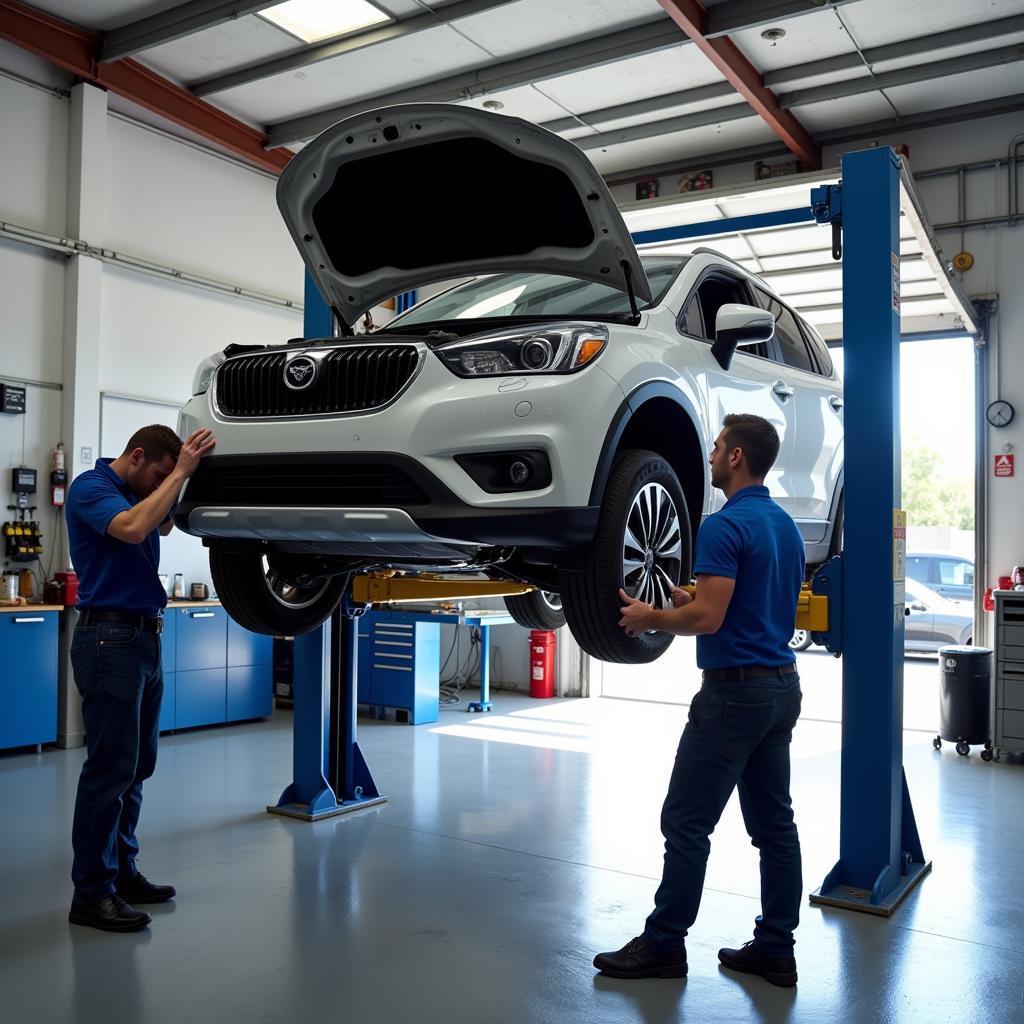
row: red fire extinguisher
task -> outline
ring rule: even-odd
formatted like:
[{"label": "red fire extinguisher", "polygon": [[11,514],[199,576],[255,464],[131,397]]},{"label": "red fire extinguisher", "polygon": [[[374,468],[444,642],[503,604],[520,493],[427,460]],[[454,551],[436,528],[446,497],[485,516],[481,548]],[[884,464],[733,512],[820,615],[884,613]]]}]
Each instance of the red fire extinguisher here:
[{"label": "red fire extinguisher", "polygon": [[529,635],[531,676],[530,681],[530,696],[534,698],[550,698],[555,696],[555,659],[557,639],[554,631],[533,630]]}]

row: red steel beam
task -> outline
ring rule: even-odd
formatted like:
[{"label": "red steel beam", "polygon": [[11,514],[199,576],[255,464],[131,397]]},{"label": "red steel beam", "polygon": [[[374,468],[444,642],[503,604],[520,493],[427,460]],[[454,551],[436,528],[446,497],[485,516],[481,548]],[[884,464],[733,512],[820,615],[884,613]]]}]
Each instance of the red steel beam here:
[{"label": "red steel beam", "polygon": [[275,174],[280,173],[294,154],[284,148],[266,149],[267,136],[262,132],[234,118],[130,58],[101,65],[101,36],[13,0],[0,0],[0,37],[91,83],[123,97],[221,146],[250,163]]},{"label": "red steel beam", "polygon": [[804,127],[791,112],[780,107],[778,99],[773,92],[764,85],[763,77],[732,40],[725,36],[706,38],[707,12],[699,0],[657,0],[677,25],[709,59],[715,67],[761,117],[797,158],[811,170],[820,169],[820,150]]}]

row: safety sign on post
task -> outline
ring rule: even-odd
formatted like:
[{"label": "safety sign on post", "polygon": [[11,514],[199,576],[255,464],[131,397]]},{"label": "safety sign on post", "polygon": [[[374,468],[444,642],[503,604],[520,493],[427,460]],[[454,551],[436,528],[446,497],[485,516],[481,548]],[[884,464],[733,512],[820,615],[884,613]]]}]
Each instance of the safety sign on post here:
[{"label": "safety sign on post", "polygon": [[994,477],[1015,477],[1015,456],[1012,454],[998,454],[994,456]]}]

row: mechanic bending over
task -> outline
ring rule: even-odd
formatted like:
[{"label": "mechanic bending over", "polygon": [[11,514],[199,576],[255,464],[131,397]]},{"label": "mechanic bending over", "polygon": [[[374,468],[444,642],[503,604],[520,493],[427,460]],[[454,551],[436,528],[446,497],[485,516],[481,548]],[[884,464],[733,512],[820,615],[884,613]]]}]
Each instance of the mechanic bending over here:
[{"label": "mechanic bending over", "polygon": [[801,853],[790,797],[790,740],[802,706],[799,678],[788,642],[793,633],[798,597],[804,577],[804,543],[795,522],[771,497],[763,482],[779,454],[779,436],[770,422],[755,415],[727,415],[710,457],[712,484],[729,498],[724,507],[705,521],[698,532],[694,572],[697,584],[694,597],[676,587],[671,609],[656,609],[619,591],[623,603],[621,625],[630,636],[649,630],[697,636],[697,663],[703,671],[703,685],[692,702],[677,753],[660,823],[666,842],[662,879],[643,933],[618,950],[597,954],[593,966],[616,978],[681,977],[688,971],[684,940],[698,913],[712,832],[736,786],[746,829],[760,854],[762,914],[756,918],[752,940],[738,949],[720,948],[719,961],[727,968],[760,976],[779,986],[793,986],[797,979],[793,933],[798,923],[802,891]]},{"label": "mechanic bending over", "polygon": [[136,931],[150,924],[150,916],[130,905],[162,903],[176,896],[173,886],[151,884],[138,870],[136,829],[141,809],[143,783],[155,770],[163,686],[160,637],[167,594],[159,579],[160,536],[171,532],[170,513],[184,484],[216,442],[209,430],[196,430],[184,443],[167,426],[153,425],[137,430],[118,459],[98,459],[94,468],[79,475],[69,488],[66,513],[70,555],[79,580],[78,618],[70,650],[75,683],[81,695],[87,754],[79,780],[72,833],[74,894],[68,919],[71,923],[114,932]]}]

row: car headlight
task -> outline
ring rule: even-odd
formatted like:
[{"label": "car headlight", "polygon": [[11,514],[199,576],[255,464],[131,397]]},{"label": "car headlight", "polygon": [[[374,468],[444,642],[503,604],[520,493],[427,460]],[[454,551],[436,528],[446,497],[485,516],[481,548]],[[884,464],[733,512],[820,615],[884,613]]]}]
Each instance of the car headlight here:
[{"label": "car headlight", "polygon": [[218,352],[202,361],[195,372],[192,383],[192,395],[196,396],[206,393],[210,387],[217,369],[225,360],[224,352]]},{"label": "car headlight", "polygon": [[604,325],[573,323],[575,324],[541,325],[531,328],[517,328],[447,343],[434,350],[451,371],[462,377],[485,376],[504,376],[510,374],[564,374],[578,371],[595,360],[608,343],[608,330]]}]

